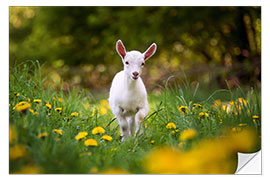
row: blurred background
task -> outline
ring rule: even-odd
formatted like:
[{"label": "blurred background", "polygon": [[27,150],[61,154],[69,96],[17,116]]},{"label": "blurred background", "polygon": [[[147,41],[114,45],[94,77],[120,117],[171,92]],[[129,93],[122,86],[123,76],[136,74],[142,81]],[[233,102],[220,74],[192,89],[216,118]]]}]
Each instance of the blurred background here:
[{"label": "blurred background", "polygon": [[155,41],[158,46],[156,54],[147,61],[142,77],[149,91],[158,92],[169,76],[173,75],[180,81],[186,77],[193,86],[198,82],[205,85],[209,88],[214,87],[222,88],[241,86],[261,87],[261,7],[9,7],[9,48],[10,68],[22,62],[29,60],[39,60],[43,66],[43,73],[49,77],[44,81],[44,87],[57,86],[67,91],[73,87],[82,87],[95,92],[108,92],[113,76],[122,69],[122,62],[115,49],[115,44],[118,39],[122,40],[127,50],[137,50],[144,52]]}]

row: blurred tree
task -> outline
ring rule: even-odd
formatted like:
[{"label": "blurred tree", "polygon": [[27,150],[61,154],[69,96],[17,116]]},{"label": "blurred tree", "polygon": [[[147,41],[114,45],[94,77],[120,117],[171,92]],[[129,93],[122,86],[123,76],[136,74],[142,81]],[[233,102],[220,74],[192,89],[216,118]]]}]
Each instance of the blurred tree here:
[{"label": "blurred tree", "polygon": [[127,50],[137,49],[143,52],[153,41],[158,44],[157,54],[149,62],[151,69],[146,69],[147,76],[149,82],[156,83],[167,77],[169,73],[178,74],[180,66],[193,80],[199,79],[208,82],[216,79],[223,87],[225,78],[232,85],[239,83],[249,84],[260,83],[261,31],[261,7],[256,7],[10,7],[10,64],[31,59],[37,59],[55,68],[69,69],[70,77],[73,77],[72,69],[76,75],[76,67],[86,66],[86,73],[93,72],[90,79],[79,81],[86,84],[91,83],[90,87],[97,85],[96,81],[106,81],[101,86],[108,84],[114,73],[118,71],[122,65],[114,47],[117,40],[121,39],[126,46]]}]

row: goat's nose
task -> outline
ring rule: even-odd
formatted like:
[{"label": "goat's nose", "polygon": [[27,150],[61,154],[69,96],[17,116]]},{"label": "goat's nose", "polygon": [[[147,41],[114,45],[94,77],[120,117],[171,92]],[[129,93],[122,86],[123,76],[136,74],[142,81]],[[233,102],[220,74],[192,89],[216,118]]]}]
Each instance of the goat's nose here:
[{"label": "goat's nose", "polygon": [[136,72],[131,73],[135,76],[133,77],[136,77],[140,74],[137,72]]}]

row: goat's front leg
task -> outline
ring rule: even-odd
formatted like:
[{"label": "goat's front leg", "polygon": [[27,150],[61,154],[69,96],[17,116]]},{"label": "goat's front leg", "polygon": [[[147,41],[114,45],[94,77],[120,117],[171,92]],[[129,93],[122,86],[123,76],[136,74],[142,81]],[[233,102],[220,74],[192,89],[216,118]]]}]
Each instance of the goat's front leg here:
[{"label": "goat's front leg", "polygon": [[124,117],[123,110],[121,108],[117,108],[115,115],[118,121],[120,127],[121,135],[122,139],[120,140],[124,141],[129,135],[128,123],[125,116]]},{"label": "goat's front leg", "polygon": [[143,127],[141,126],[144,119],[148,112],[148,108],[144,108],[140,109],[136,114],[135,117],[136,131],[136,135],[141,135],[143,132]]},{"label": "goat's front leg", "polygon": [[128,119],[129,134],[130,136],[134,136],[135,134],[135,123],[134,116],[130,116]]}]

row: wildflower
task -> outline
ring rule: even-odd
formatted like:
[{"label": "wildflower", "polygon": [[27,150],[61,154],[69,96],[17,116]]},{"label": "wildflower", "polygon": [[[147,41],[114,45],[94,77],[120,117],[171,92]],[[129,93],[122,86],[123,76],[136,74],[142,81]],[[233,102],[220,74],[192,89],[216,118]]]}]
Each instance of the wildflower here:
[{"label": "wildflower", "polygon": [[59,135],[62,135],[62,130],[58,129],[53,129],[53,131],[56,135],[57,132]]},{"label": "wildflower", "polygon": [[215,107],[219,107],[223,104],[222,103],[219,99],[217,100],[215,100],[213,104]]},{"label": "wildflower", "polygon": [[153,144],[155,143],[155,140],[151,140],[150,143]]},{"label": "wildflower", "polygon": [[16,145],[12,147],[10,147],[9,152],[9,156],[10,160],[15,160],[17,159],[25,156],[27,151],[26,146],[24,145],[18,144],[20,145]]},{"label": "wildflower", "polygon": [[188,113],[188,109],[187,106],[180,106],[178,109],[179,111],[185,114]]},{"label": "wildflower", "polygon": [[103,106],[100,106],[99,109],[100,114],[103,115],[107,113],[107,109]]},{"label": "wildflower", "polygon": [[88,139],[84,142],[85,146],[98,146],[98,144],[96,140],[94,139]]},{"label": "wildflower", "polygon": [[58,97],[58,101],[61,102],[63,102],[63,99],[60,97]]},{"label": "wildflower", "polygon": [[30,108],[29,111],[29,112],[34,113],[34,110]]},{"label": "wildflower", "polygon": [[247,126],[247,124],[245,123],[241,123],[237,126],[244,127],[242,126]]},{"label": "wildflower", "polygon": [[103,139],[107,141],[112,141],[112,137],[108,135],[103,135],[102,138]]},{"label": "wildflower", "polygon": [[20,94],[16,92],[13,93],[13,94],[18,97],[19,95],[20,97]]},{"label": "wildflower", "polygon": [[174,129],[172,132],[171,130],[171,134],[174,134],[175,133]]},{"label": "wildflower", "polygon": [[108,100],[104,99],[102,100],[100,100],[100,105],[108,109],[110,109],[109,103]]},{"label": "wildflower", "polygon": [[12,109],[20,112],[22,111],[25,111],[31,107],[31,104],[27,102],[23,101],[19,103]]},{"label": "wildflower", "polygon": [[73,117],[76,117],[80,114],[76,112],[72,112],[74,113],[71,113],[72,118]]},{"label": "wildflower", "polygon": [[246,100],[242,98],[238,98],[237,100],[243,107],[243,105],[247,105],[247,101]]},{"label": "wildflower", "polygon": [[146,129],[148,127],[146,123],[145,122],[144,126]]},{"label": "wildflower", "polygon": [[43,173],[43,171],[39,166],[33,165],[29,165],[22,167],[20,171],[13,172],[12,174],[39,174]]},{"label": "wildflower", "polygon": [[32,100],[29,98],[27,98],[27,101],[30,102]]},{"label": "wildflower", "polygon": [[90,170],[91,175],[92,174],[96,174],[98,172],[98,168],[96,167],[92,167]]},{"label": "wildflower", "polygon": [[201,110],[202,106],[201,104],[193,104],[193,108],[191,109],[200,108]]},{"label": "wildflower", "polygon": [[41,100],[39,99],[34,99],[33,102],[40,103],[41,103]]},{"label": "wildflower", "polygon": [[86,137],[88,134],[87,132],[81,132],[74,138],[77,140],[81,140],[81,139]]},{"label": "wildflower", "polygon": [[44,133],[40,133],[38,136],[38,138],[43,139],[47,136],[48,136],[48,133],[46,132],[42,132]]},{"label": "wildflower", "polygon": [[15,142],[17,139],[17,133],[14,125],[9,125],[9,143]]},{"label": "wildflower", "polygon": [[199,114],[199,118],[205,118],[209,117],[208,113],[200,112]]},{"label": "wildflower", "polygon": [[183,148],[184,143],[182,142],[181,142],[177,145],[181,148]]},{"label": "wildflower", "polygon": [[53,97],[53,101],[57,100],[55,99],[57,98]]},{"label": "wildflower", "polygon": [[101,172],[101,174],[129,174],[129,172],[125,170],[121,169],[112,168]]},{"label": "wildflower", "polygon": [[255,115],[253,115],[252,118],[255,119],[259,119],[259,116]]},{"label": "wildflower", "polygon": [[196,130],[194,129],[187,129],[185,130],[181,133],[179,137],[180,139],[180,141],[186,141],[191,139],[195,137],[196,135]]},{"label": "wildflower", "polygon": [[168,129],[176,129],[176,125],[172,122],[171,122],[167,124],[166,127]]},{"label": "wildflower", "polygon": [[52,107],[52,105],[48,103],[46,103],[46,107],[49,109],[53,108]]},{"label": "wildflower", "polygon": [[92,130],[92,134],[101,134],[105,133],[105,132],[104,128],[103,128],[99,126],[97,127],[96,127]]},{"label": "wildflower", "polygon": [[60,115],[62,112],[62,108],[58,107],[60,108],[55,108],[55,111],[59,113]]},{"label": "wildflower", "polygon": [[38,115],[40,113],[36,112],[31,113],[34,115]]}]

